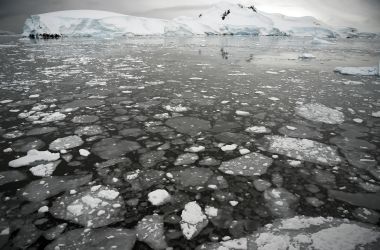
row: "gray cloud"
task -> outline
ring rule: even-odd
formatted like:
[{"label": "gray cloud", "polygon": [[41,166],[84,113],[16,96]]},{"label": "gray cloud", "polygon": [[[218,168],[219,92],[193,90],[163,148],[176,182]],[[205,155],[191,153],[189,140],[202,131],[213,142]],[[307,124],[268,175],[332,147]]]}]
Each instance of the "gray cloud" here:
[{"label": "gray cloud", "polygon": [[[0,30],[9,30],[21,33],[24,20],[30,15],[54,11],[76,9],[95,9],[118,12],[120,13],[150,17],[169,19],[182,15],[197,15],[209,5],[217,2],[220,0],[208,0],[205,4],[205,0],[194,0],[186,2],[175,0],[140,0],[138,1],[132,0],[40,0],[0,0]],[[258,7],[270,11],[296,13],[299,9],[304,10],[305,14],[310,14],[324,21],[333,25],[358,27],[361,30],[374,31],[380,32],[380,0],[374,0],[287,0],[226,0],[232,2],[253,2]],[[301,15],[304,12],[299,11]]]}]

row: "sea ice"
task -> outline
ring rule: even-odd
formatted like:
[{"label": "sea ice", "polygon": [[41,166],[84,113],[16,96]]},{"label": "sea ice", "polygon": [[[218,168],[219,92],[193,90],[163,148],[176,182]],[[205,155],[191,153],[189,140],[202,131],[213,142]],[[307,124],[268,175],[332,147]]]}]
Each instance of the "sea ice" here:
[{"label": "sea ice", "polygon": [[30,165],[35,162],[40,161],[47,161],[47,162],[51,161],[55,161],[59,159],[61,154],[57,153],[52,153],[48,151],[40,151],[33,149],[29,151],[28,151],[26,156],[21,157],[15,160],[10,161],[9,164],[10,167],[16,168]]},{"label": "sea ice", "polygon": [[330,108],[318,103],[308,103],[310,104],[305,104],[300,106],[295,109],[296,114],[304,118],[312,121],[325,123],[328,124],[339,124],[343,123],[345,118],[343,113],[337,110],[333,109]]},{"label": "sea ice", "polygon": [[273,136],[265,136],[264,139],[265,145],[265,149],[270,152],[287,156],[298,160],[307,161],[319,164],[328,165],[336,165],[342,162],[342,161],[337,151],[334,147],[321,143],[307,139],[303,139],[284,137],[275,135]]},{"label": "sea ice", "polygon": [[189,240],[195,237],[196,236],[207,226],[208,222],[207,216],[203,213],[202,208],[194,201],[195,202],[190,202],[186,204],[183,211],[182,210],[181,218],[180,227],[181,225],[182,232],[186,239]]}]

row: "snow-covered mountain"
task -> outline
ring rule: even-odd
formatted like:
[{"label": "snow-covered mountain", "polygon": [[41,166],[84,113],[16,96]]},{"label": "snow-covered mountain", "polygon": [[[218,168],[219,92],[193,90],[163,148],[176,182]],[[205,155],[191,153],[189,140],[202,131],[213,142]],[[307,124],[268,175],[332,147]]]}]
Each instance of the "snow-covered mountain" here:
[{"label": "snow-covered mountain", "polygon": [[33,15],[25,21],[23,35],[50,34],[58,34],[64,36],[93,36],[138,35],[212,35],[230,34],[239,35],[272,35],[281,36],[285,35],[298,36],[337,37],[341,33],[338,29],[323,23],[312,17],[290,17],[279,14],[270,14],[255,10],[246,6],[231,3],[221,2],[206,10],[196,17],[179,17],[172,20],[168,20],[138,17],[103,11],[85,10],[62,11]]}]

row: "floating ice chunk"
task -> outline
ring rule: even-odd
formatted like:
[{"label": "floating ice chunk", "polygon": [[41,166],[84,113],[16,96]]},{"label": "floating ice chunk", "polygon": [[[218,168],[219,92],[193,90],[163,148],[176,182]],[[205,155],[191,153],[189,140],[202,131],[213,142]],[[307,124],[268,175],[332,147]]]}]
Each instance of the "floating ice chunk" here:
[{"label": "floating ice chunk", "polygon": [[55,151],[64,150],[74,148],[80,146],[84,143],[82,139],[78,136],[76,135],[72,135],[74,136],[69,136],[61,138],[59,138],[55,140],[49,145],[49,149]]},{"label": "floating ice chunk", "polygon": [[270,97],[267,99],[274,101],[279,101],[280,99],[276,97]]},{"label": "floating ice chunk", "polygon": [[167,249],[167,244],[165,238],[164,229],[164,225],[163,216],[156,214],[152,214],[154,215],[149,215],[144,217],[143,219],[139,221],[137,226],[136,227],[136,234],[139,240],[140,241],[144,242],[150,246],[151,248],[156,250],[163,249]]},{"label": "floating ice chunk", "polygon": [[2,135],[3,138],[8,139],[13,139],[18,138],[24,135],[24,133],[22,131],[16,130],[15,131],[9,132],[5,134]]},{"label": "floating ice chunk", "polygon": [[251,126],[253,127],[249,127],[245,129],[245,132],[259,134],[266,133],[270,133],[271,131],[271,130],[263,126]]},{"label": "floating ice chunk", "polygon": [[[341,219],[332,218],[295,216],[295,217],[276,221],[270,225],[266,226],[253,235],[249,240],[253,249],[269,249],[273,250],[286,249],[308,249],[331,250],[338,250],[343,249],[348,250],[361,249],[375,249],[380,242],[380,233],[378,229],[369,225]],[[283,225],[290,225],[290,228]]]},{"label": "floating ice chunk", "polygon": [[67,228],[67,223],[65,223],[53,228],[53,234],[50,229],[44,233],[44,237],[50,240],[55,239],[55,240],[45,247],[45,250],[49,250],[88,249],[96,249],[131,250],[135,244],[136,238],[136,231],[122,228],[106,227],[95,229],[81,228],[68,231],[61,235],[60,234]]},{"label": "floating ice chunk", "polygon": [[38,209],[38,213],[45,213],[49,211],[49,207],[47,206],[43,206]]},{"label": "floating ice chunk", "polygon": [[378,112],[372,112],[371,116],[372,115],[374,117],[380,117],[380,111],[376,111]]},{"label": "floating ice chunk", "polygon": [[208,218],[212,218],[218,216],[218,209],[214,207],[210,206],[206,206],[205,209],[205,214],[206,214]]},{"label": "floating ice chunk", "polygon": [[367,76],[374,76],[379,75],[379,71],[378,67],[374,66],[376,67],[338,67],[333,70],[336,72],[345,75],[350,75]]},{"label": "floating ice chunk", "polygon": [[166,190],[162,189],[158,189],[154,191],[153,191],[148,194],[148,198],[149,202],[150,202],[155,206],[159,206],[164,204],[170,201],[171,200],[171,196]]},{"label": "floating ice chunk", "polygon": [[328,165],[334,165],[338,164],[342,161],[335,148],[322,143],[321,143],[307,139],[303,139],[284,137],[275,135],[275,136],[264,136],[265,145],[265,149],[270,152],[287,156],[298,160],[307,161],[319,164]]},{"label": "floating ice chunk", "polygon": [[231,151],[235,150],[238,146],[237,144],[232,144],[228,145],[229,144],[222,146],[221,149],[223,151]]},{"label": "floating ice chunk", "polygon": [[201,146],[193,146],[185,149],[186,153],[187,152],[195,153],[202,152],[205,150],[205,147],[200,145]]},{"label": "floating ice chunk", "polygon": [[309,53],[304,53],[298,57],[300,58],[298,59],[312,59],[316,58],[313,54]]},{"label": "floating ice chunk", "polygon": [[346,85],[363,85],[364,83],[360,81],[359,81],[347,80],[349,81],[344,81],[343,84]]},{"label": "floating ice chunk", "polygon": [[293,208],[297,206],[298,204],[298,197],[291,193],[287,190],[283,188],[272,188],[270,189],[266,189],[264,192],[263,196],[267,206],[271,212],[273,216],[278,217],[288,217],[295,214]]},{"label": "floating ice chunk", "polygon": [[168,119],[165,124],[168,126],[173,128],[178,131],[178,132],[187,134],[193,136],[197,135],[200,132],[208,130],[211,128],[210,122],[205,120],[200,119],[195,117],[176,117],[174,118]]},{"label": "floating ice chunk", "polygon": [[25,166],[27,166],[35,162],[40,161],[55,161],[59,159],[61,154],[57,153],[52,153],[48,151],[40,151],[33,149],[29,151],[28,151],[26,156],[22,157],[19,158],[10,162],[9,161],[9,166],[15,168]]},{"label": "floating ice chunk", "polygon": [[93,228],[101,227],[123,220],[121,215],[124,204],[123,198],[119,194],[119,192],[115,189],[100,185],[97,189],[89,188],[80,189],[79,192],[75,194],[70,194],[66,193],[56,199],[50,209],[50,213],[56,218],[61,219],[68,220],[86,227]]},{"label": "floating ice chunk", "polygon": [[363,123],[363,120],[359,118],[354,118],[353,121],[360,124],[361,123]]},{"label": "floating ice chunk", "polygon": [[240,250],[256,249],[265,250],[302,249],[335,250],[376,249],[380,242],[380,233],[379,229],[373,226],[366,224],[348,220],[329,217],[314,217],[296,216],[291,218],[279,219],[259,229],[253,234],[248,237],[223,242],[213,243],[207,243],[197,247],[197,249]]},{"label": "floating ice chunk", "polygon": [[236,115],[243,116],[250,116],[251,114],[250,113],[246,111],[236,110],[235,114],[236,112]]},{"label": "floating ice chunk", "polygon": [[37,180],[32,181],[24,187],[21,194],[26,200],[34,202],[40,202],[48,198],[56,195],[62,192],[75,189],[74,190],[80,186],[87,184],[92,180],[92,175],[91,174],[87,175],[62,176],[51,176],[47,177]]},{"label": "floating ice chunk", "polygon": [[330,108],[318,103],[310,103],[297,107],[296,110],[296,114],[304,118],[312,121],[325,123],[330,124],[339,124],[343,123],[345,118],[343,113],[337,110],[333,109]]},{"label": "floating ice chunk", "polygon": [[164,109],[168,110],[166,111],[175,112],[185,112],[189,110],[190,110],[190,108],[182,106],[183,105],[173,106],[167,105],[163,107],[165,108]]},{"label": "floating ice chunk", "polygon": [[[111,189],[103,189],[98,192],[98,197],[103,198],[101,199],[114,200],[119,196],[119,192],[115,190]],[[92,189],[91,190],[92,192]]]},{"label": "floating ice chunk", "polygon": [[88,150],[84,149],[79,149],[79,154],[82,156],[86,157],[90,155],[90,152]]},{"label": "floating ice chunk", "polygon": [[45,116],[39,121],[35,121],[32,123],[46,123],[58,121],[64,120],[66,117],[66,115],[59,112],[55,112],[51,114],[49,114]]},{"label": "floating ice chunk", "polygon": [[29,169],[35,177],[36,176],[43,177],[50,176],[52,175],[56,168],[59,164],[62,161],[55,161],[57,162],[52,162],[45,164],[41,164],[36,166]]},{"label": "floating ice chunk", "polygon": [[239,148],[239,152],[241,155],[245,155],[251,152],[250,150],[245,148],[241,148],[240,150]]},{"label": "floating ice chunk", "polygon": [[178,156],[174,163],[175,166],[186,165],[188,165],[193,163],[199,159],[199,156],[197,154],[193,153],[186,153]]},{"label": "floating ice chunk", "polygon": [[181,220],[180,224],[182,231],[182,232],[186,239],[190,240],[196,236],[207,226],[208,222],[207,216],[203,213],[202,208],[194,201],[195,202],[190,202],[186,204],[183,211],[182,212],[181,216],[182,220]]},{"label": "floating ice chunk", "polygon": [[7,99],[0,101],[0,104],[7,104],[13,102],[13,100]]},{"label": "floating ice chunk", "polygon": [[219,168],[221,172],[232,175],[253,176],[258,176],[266,173],[268,167],[272,164],[273,160],[270,158],[261,154],[253,152],[249,154],[227,161],[223,162]]},{"label": "floating ice chunk", "polygon": [[10,183],[12,183],[25,180],[26,178],[27,180],[27,175],[22,172],[20,172],[16,170],[7,170],[9,171],[4,171],[0,172],[0,186]]},{"label": "floating ice chunk", "polygon": [[293,160],[288,160],[288,164],[293,167],[297,167],[301,166],[302,162],[301,161]]}]

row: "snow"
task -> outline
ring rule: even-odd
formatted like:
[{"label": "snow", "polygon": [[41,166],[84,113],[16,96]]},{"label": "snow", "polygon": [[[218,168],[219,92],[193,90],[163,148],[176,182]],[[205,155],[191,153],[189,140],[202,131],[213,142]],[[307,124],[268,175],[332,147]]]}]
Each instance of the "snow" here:
[{"label": "snow", "polygon": [[9,166],[15,168],[21,167],[23,166],[27,166],[37,161],[54,161],[59,159],[61,154],[57,153],[52,153],[48,151],[40,151],[33,149],[29,151],[28,151],[26,156],[22,157],[19,158],[10,162],[9,161]]},{"label": "snow", "polygon": [[151,204],[155,206],[159,206],[164,204],[170,201],[171,200],[171,196],[166,190],[162,189],[156,189],[158,190],[153,191],[148,194],[148,199]]},{"label": "snow", "polygon": [[[240,7],[234,3],[222,2],[214,5],[202,12],[202,17],[178,17],[172,20],[138,17],[111,12],[90,10],[73,10],[53,12],[31,16],[25,21],[23,35],[48,33],[49,34],[61,34],[65,36],[93,36],[148,35],[164,35],[168,36],[179,35],[204,35],[209,34],[219,35],[224,34],[247,35],[280,35],[330,37],[334,37],[338,36],[340,31],[312,17],[290,17],[279,14],[272,14],[259,11],[255,12],[245,7]],[[221,15],[228,9],[231,13],[222,21]]]},{"label": "snow", "polygon": [[376,66],[372,67],[336,67],[334,71],[341,74],[346,75],[368,76],[374,76],[379,75],[379,68]]}]

